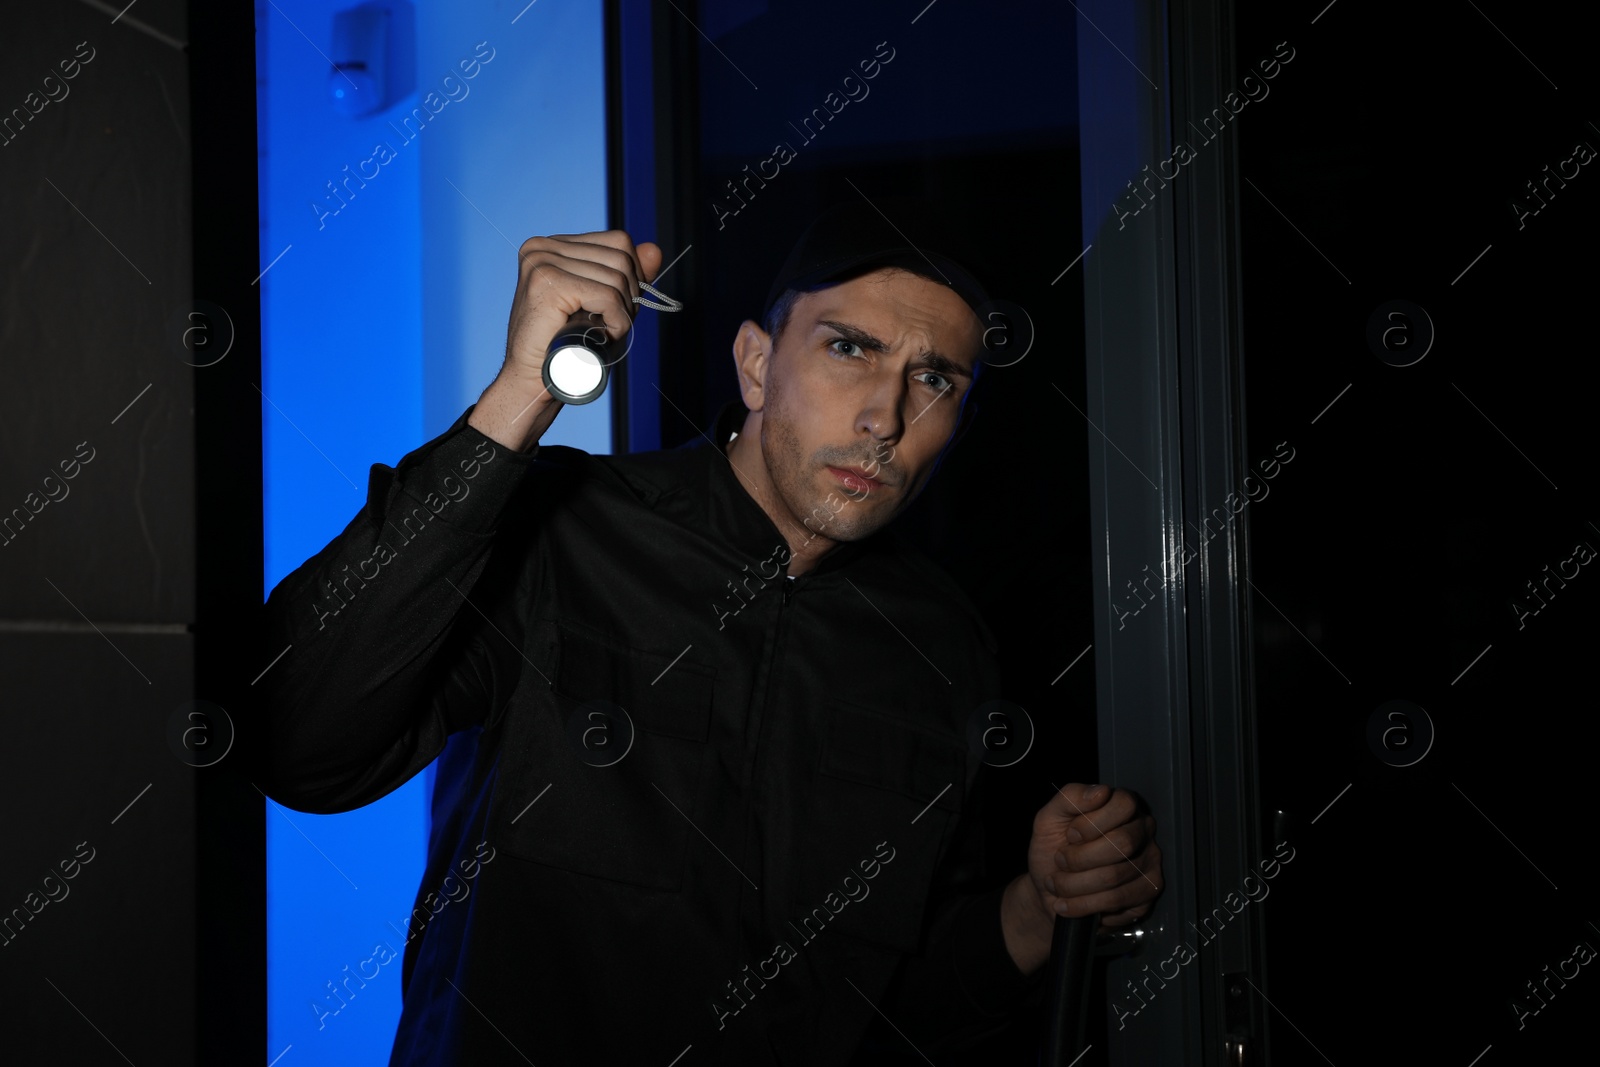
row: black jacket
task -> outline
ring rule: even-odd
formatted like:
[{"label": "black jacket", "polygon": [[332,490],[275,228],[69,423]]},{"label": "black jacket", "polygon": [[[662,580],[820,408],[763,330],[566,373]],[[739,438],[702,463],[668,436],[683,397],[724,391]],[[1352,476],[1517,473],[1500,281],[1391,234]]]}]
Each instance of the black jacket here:
[{"label": "black jacket", "polygon": [[1006,952],[999,922],[1000,885],[986,879],[974,788],[982,762],[968,742],[968,718],[1000,690],[990,633],[951,579],[888,532],[841,546],[801,579],[784,577],[785,540],[738,481],[720,447],[603,457],[556,445],[515,454],[465,424],[470,408],[447,432],[390,467],[372,466],[367,503],[342,534],[278,585],[262,613],[264,648],[289,650],[258,682],[264,696],[241,738],[263,791],[286,806],[318,814],[346,811],[385,796],[440,756],[429,857],[403,955],[404,1008],[391,1064],[662,1064],[823,1065],[947,1054],[1000,1027],[1018,1006],[1039,998],[1045,969],[1023,977]]}]

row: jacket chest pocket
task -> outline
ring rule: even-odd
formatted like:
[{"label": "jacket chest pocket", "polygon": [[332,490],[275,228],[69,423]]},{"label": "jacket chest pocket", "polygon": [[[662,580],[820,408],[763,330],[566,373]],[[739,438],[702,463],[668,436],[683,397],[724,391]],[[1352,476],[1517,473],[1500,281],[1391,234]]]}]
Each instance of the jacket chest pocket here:
[{"label": "jacket chest pocket", "polygon": [[707,753],[715,672],[684,657],[626,647],[562,625],[542,624],[537,630],[554,656],[548,681],[527,669],[507,711],[490,822],[495,844],[514,856],[569,872],[652,889],[675,891],[682,887],[686,853]]},{"label": "jacket chest pocket", "polygon": [[959,817],[968,779],[968,753],[955,739],[909,722],[842,701],[829,708],[812,790],[814,800],[803,818],[804,859],[796,868],[793,903],[799,914],[865,941],[903,952],[915,951],[920,941],[927,902]]}]

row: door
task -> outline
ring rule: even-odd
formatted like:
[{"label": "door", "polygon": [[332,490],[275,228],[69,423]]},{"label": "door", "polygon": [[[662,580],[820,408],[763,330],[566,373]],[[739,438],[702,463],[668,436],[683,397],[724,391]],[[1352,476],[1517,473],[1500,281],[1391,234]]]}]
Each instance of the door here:
[{"label": "door", "polygon": [[1236,4],[1084,5],[1080,50],[1086,301],[1102,773],[1147,795],[1166,828],[1168,891],[1136,948],[1109,963],[1108,1036],[1112,1063],[1544,1062],[1575,1048],[1595,994],[1582,977],[1600,942],[1582,839],[1595,803],[1585,791],[1595,687],[1584,660],[1597,634],[1584,575],[1600,541],[1587,410],[1593,394],[1578,309],[1592,288],[1596,201],[1582,179],[1600,141],[1578,36],[1529,12],[1474,6],[1420,13],[1337,2],[1296,11],[1249,0]]},{"label": "door", "polygon": [[1600,998],[1600,982],[1584,975],[1600,941],[1586,841],[1596,804],[1588,783],[1595,744],[1593,655],[1600,584],[1588,574],[1600,541],[1595,491],[1592,350],[1578,313],[1592,295],[1600,184],[1587,176],[1600,143],[1592,61],[1573,28],[1506,3],[1386,8],[1346,3],[1289,16],[1278,6],[1245,0],[1238,7],[1238,67],[1284,48],[1295,56],[1238,119],[1246,461],[1286,460],[1244,510],[1262,799],[1290,813],[1294,857],[1274,882],[1266,914],[1273,1063],[1428,1062],[1472,1064],[1555,1062],[1590,1044],[1584,1029]]}]

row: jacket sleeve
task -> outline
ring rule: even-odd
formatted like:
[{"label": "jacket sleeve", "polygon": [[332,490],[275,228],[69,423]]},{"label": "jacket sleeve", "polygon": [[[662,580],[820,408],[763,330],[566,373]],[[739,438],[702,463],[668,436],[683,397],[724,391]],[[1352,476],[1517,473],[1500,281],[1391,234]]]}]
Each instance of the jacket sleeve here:
[{"label": "jacket sleeve", "polygon": [[1005,944],[1000,911],[1004,888],[1020,871],[1000,876],[986,868],[982,771],[947,861],[939,869],[929,902],[921,953],[908,957],[886,997],[882,1011],[905,1035],[895,1039],[903,1050],[905,1037],[930,1057],[976,1050],[1014,1021],[1020,1011],[1043,1004],[1049,962],[1026,976],[1019,970]]},{"label": "jacket sleeve", "polygon": [[264,794],[294,809],[318,813],[346,812],[388,794],[422,769],[443,749],[449,734],[480,721],[509,698],[521,667],[520,583],[514,551],[492,553],[498,524],[537,452],[516,453],[466,424],[471,407],[445,433],[405,456],[395,468],[373,464],[366,503],[342,533],[278,584],[259,613],[256,635],[266,669],[256,682],[240,741],[250,771]]}]

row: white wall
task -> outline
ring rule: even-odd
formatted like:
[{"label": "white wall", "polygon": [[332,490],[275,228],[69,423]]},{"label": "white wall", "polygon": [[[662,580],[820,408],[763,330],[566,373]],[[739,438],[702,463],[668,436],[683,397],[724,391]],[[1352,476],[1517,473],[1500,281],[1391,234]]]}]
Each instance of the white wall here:
[{"label": "white wall", "polygon": [[[517,247],[529,236],[605,230],[606,191],[602,14],[600,0],[541,0],[524,9],[525,0],[465,0],[425,5],[419,12],[419,90],[439,89],[445,76],[473,57],[481,41],[493,58],[481,67],[460,101],[447,103],[423,133],[420,199],[423,223],[424,427],[430,435],[447,427],[492,381],[504,357],[507,323],[517,275]],[[544,441],[610,452],[609,402],[565,408]]]}]

